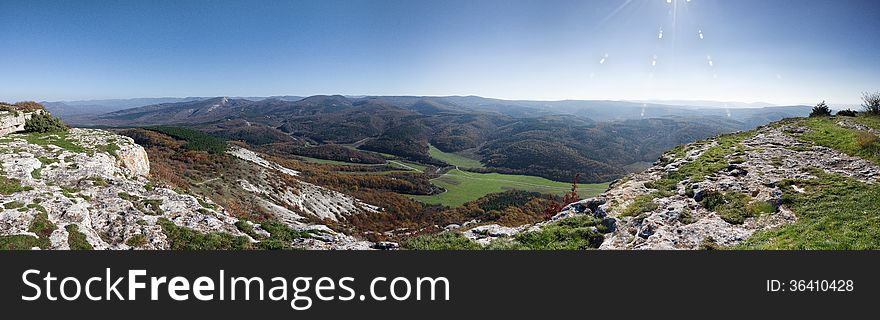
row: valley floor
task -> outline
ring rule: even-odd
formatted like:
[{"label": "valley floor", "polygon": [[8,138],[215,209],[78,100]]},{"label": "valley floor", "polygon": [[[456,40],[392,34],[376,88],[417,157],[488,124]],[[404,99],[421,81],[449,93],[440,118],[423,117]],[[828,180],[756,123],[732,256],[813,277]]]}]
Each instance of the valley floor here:
[{"label": "valley floor", "polygon": [[[488,194],[507,191],[513,189],[532,192],[538,192],[548,194],[561,195],[571,190],[571,184],[553,181],[543,178],[531,176],[493,173],[477,173],[469,172],[458,169],[454,169],[441,176],[430,181],[436,185],[447,190],[442,194],[427,196],[412,196],[413,199],[430,204],[440,204],[452,207],[458,206],[466,202],[475,200]],[[600,184],[578,184],[578,191],[582,196],[589,197],[596,196],[607,189],[608,183]]]}]

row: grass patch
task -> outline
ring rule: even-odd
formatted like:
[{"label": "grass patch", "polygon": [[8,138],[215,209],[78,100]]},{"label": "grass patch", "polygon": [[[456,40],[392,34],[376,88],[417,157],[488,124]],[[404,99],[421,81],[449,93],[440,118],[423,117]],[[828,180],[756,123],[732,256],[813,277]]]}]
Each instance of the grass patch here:
[{"label": "grass patch", "polygon": [[114,143],[110,143],[108,144],[102,145],[97,147],[97,150],[103,152],[107,153],[114,157],[114,158],[118,158],[118,152],[120,149],[120,147]]},{"label": "grass patch", "polygon": [[199,198],[196,198],[198,202],[202,207],[212,210],[216,210],[216,206],[210,203],[208,203],[203,200]]},{"label": "grass patch", "polygon": [[[26,235],[20,235],[0,236],[0,249],[7,250],[29,250],[35,247],[43,249],[48,249],[51,244],[49,238],[51,234],[57,227],[48,220],[48,216],[44,208],[35,204],[34,208],[38,208],[39,213],[34,218],[29,227],[28,231],[35,233],[37,237]],[[32,207],[30,204],[28,207]]]},{"label": "grass patch", "polygon": [[29,250],[35,247],[44,248],[48,248],[49,244],[48,239],[34,237],[29,235],[11,235],[7,236],[0,236],[0,249],[5,250]]},{"label": "grass patch", "polygon": [[801,123],[812,129],[811,131],[795,137],[801,140],[812,143],[839,151],[851,156],[860,157],[871,161],[880,165],[880,144],[877,143],[876,136],[870,137],[873,134],[838,126],[833,118],[821,117],[823,118],[809,118],[801,120]]},{"label": "grass patch", "polygon": [[444,152],[438,149],[432,145],[429,145],[429,155],[434,158],[441,161],[454,166],[462,168],[483,168],[484,166],[480,161],[473,159],[457,154]]},{"label": "grass patch", "polygon": [[42,238],[47,238],[58,228],[48,219],[48,215],[44,208],[40,207],[43,210],[37,210],[39,211],[35,216],[28,230],[36,234]]},{"label": "grass patch", "polygon": [[74,199],[76,195],[75,194],[81,191],[80,189],[72,187],[61,187],[62,193],[66,198],[70,199]]},{"label": "grass patch", "polygon": [[145,235],[141,234],[136,234],[127,239],[125,243],[127,245],[130,247],[139,248],[137,247],[142,247],[147,244],[147,240]]},{"label": "grass patch", "polygon": [[144,199],[140,197],[126,193],[127,192],[121,192],[117,194],[121,199],[129,201],[136,209],[147,215],[161,215],[164,213],[161,208],[163,201],[160,199]]},{"label": "grass patch", "polygon": [[635,198],[631,204],[624,209],[621,215],[625,217],[630,216],[636,216],[642,213],[654,211],[658,208],[657,204],[653,202],[653,198],[654,199],[661,196],[659,192],[654,192],[649,194],[641,195]]},{"label": "grass patch", "polygon": [[771,165],[778,168],[784,166],[784,160],[780,157],[773,157],[775,158],[771,159]]},{"label": "grass patch", "polygon": [[88,151],[81,146],[69,140],[67,132],[60,132],[56,133],[29,133],[20,135],[20,137],[27,141],[28,143],[45,147],[49,145],[53,145],[62,149],[77,153],[85,153]]},{"label": "grass patch", "polygon": [[775,212],[775,206],[771,203],[765,201],[751,202],[752,198],[748,195],[742,193],[709,191],[699,203],[708,210],[716,212],[725,221],[732,224],[742,224],[746,219],[764,214]]},{"label": "grass patch", "polygon": [[236,228],[240,231],[248,235],[252,238],[256,240],[257,240],[265,238],[263,237],[255,231],[253,224],[250,223],[245,220],[240,220],[235,223]]},{"label": "grass patch", "polygon": [[403,248],[411,250],[479,250],[483,247],[467,238],[459,232],[445,232],[437,234],[427,235],[409,238],[404,240],[401,244]]},{"label": "grass patch", "polygon": [[65,227],[68,233],[68,244],[71,250],[94,250],[93,246],[87,241],[86,235],[79,231],[78,226],[74,224],[70,224]]},{"label": "grass patch", "polygon": [[[451,207],[457,207],[467,202],[481,198],[489,194],[515,190],[548,194],[562,195],[571,189],[570,183],[558,182],[539,177],[520,175],[514,175],[494,173],[475,173],[454,169],[442,176],[432,180],[432,183],[447,190],[446,192],[437,195],[425,196],[409,196],[418,201],[429,204],[439,204]],[[582,198],[591,197],[604,192],[608,186],[608,182],[599,184],[580,184],[578,192]]]},{"label": "grass patch", "polygon": [[[717,145],[710,147],[694,161],[683,164],[676,171],[668,173],[657,181],[646,183],[646,187],[657,191],[637,197],[621,214],[625,216],[636,216],[642,213],[655,210],[658,206],[652,202],[653,199],[672,196],[676,191],[680,182],[687,179],[692,182],[703,181],[707,177],[729,167],[731,165],[743,163],[745,159],[740,156],[732,157],[738,153],[747,151],[740,143],[744,140],[755,135],[754,131],[722,135],[716,138]],[[693,196],[693,188],[686,188],[686,194]],[[684,152],[682,147],[679,152]]]},{"label": "grass patch", "polygon": [[600,224],[600,220],[590,216],[578,216],[559,221],[546,225],[539,231],[521,233],[512,238],[498,238],[485,247],[467,238],[459,232],[446,232],[438,234],[420,236],[406,239],[401,244],[403,248],[413,250],[582,250],[598,248],[604,240],[603,228]]},{"label": "grass patch", "polygon": [[[880,249],[880,186],[873,184],[867,184],[844,176],[826,173],[820,170],[810,172],[819,179],[803,181],[786,180],[781,185],[783,192],[783,204],[797,215],[798,221],[777,229],[758,232],[736,248],[743,249],[774,250],[875,250]],[[794,186],[801,188],[806,192],[800,193],[795,191]]]},{"label": "grass patch", "polygon": [[176,225],[172,222],[161,217],[158,222],[166,236],[172,250],[242,250],[251,249],[251,245],[247,237],[241,236],[235,236],[227,233],[219,232],[204,233]]},{"label": "grass patch", "polygon": [[686,225],[691,224],[696,222],[697,220],[693,215],[692,211],[688,208],[684,208],[680,214],[679,219],[680,222]]},{"label": "grass patch", "polygon": [[21,208],[25,207],[25,204],[21,202],[17,201],[14,201],[6,203],[3,206],[4,208],[9,210]]},{"label": "grass patch", "polygon": [[[286,249],[292,248],[290,244],[294,239],[309,238],[313,237],[313,231],[302,231],[293,229],[281,223],[275,222],[265,222],[260,225],[264,230],[270,233],[270,237],[259,242],[257,246],[261,249],[273,250]],[[259,236],[254,239],[259,239]],[[250,231],[255,233],[253,230]]]},{"label": "grass patch", "polygon": [[592,231],[595,226],[601,231],[600,220],[590,216],[577,216],[546,225],[539,231],[522,233],[517,235],[514,239],[522,246],[517,249],[538,250],[582,250],[598,248],[604,240],[604,236],[600,232]]},{"label": "grass patch", "polygon": [[88,180],[92,181],[92,185],[95,186],[100,187],[104,187],[108,186],[108,184],[104,178],[100,177],[93,177],[88,179]]},{"label": "grass patch", "polygon": [[32,190],[34,188],[27,186],[22,186],[20,180],[13,178],[7,178],[4,174],[4,170],[1,164],[0,167],[0,194],[6,195],[10,195],[19,192]]},{"label": "grass patch", "polygon": [[55,158],[50,158],[43,156],[38,157],[38,159],[42,164],[44,166],[48,166],[55,163],[59,162],[59,160]]},{"label": "grass patch", "polygon": [[728,160],[728,157],[744,150],[744,147],[739,143],[744,140],[755,135],[755,131],[750,131],[734,134],[722,135],[716,138],[717,145],[713,146],[708,149],[695,160],[680,166],[679,170],[668,174],[654,183],[651,187],[655,188],[660,192],[659,196],[665,197],[668,196],[677,189],[677,184],[686,178],[689,178],[691,182],[703,181],[708,176],[716,173],[739,161],[739,157]]}]

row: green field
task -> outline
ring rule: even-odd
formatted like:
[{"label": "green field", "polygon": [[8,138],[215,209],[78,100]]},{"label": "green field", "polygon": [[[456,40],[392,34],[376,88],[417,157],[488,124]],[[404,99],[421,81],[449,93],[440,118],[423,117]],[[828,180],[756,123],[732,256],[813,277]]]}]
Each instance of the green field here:
[{"label": "green field", "polygon": [[429,152],[430,156],[434,158],[442,161],[451,165],[461,168],[482,168],[485,166],[477,160],[471,159],[454,153],[450,153],[444,152],[438,149],[432,145],[429,145]]},{"label": "green field", "polygon": [[[432,180],[434,184],[443,188],[448,191],[439,195],[425,196],[412,196],[412,198],[421,202],[431,204],[440,204],[452,207],[458,206],[466,202],[475,200],[488,194],[502,192],[513,189],[561,195],[570,190],[570,183],[556,182],[543,178],[531,176],[490,173],[484,174],[467,172],[455,169],[442,176]],[[596,196],[607,189],[608,183],[601,184],[589,184],[579,185],[579,194],[581,198]]]}]

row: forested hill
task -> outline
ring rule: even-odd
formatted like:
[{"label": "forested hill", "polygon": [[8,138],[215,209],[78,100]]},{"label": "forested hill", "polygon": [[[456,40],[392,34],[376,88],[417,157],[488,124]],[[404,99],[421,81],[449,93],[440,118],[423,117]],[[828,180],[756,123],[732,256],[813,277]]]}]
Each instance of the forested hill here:
[{"label": "forested hill", "polygon": [[369,155],[358,151],[371,151],[398,156],[409,160],[442,167],[443,163],[429,155],[429,144],[445,152],[455,152],[480,161],[484,168],[472,170],[534,175],[566,182],[579,173],[583,182],[600,182],[613,180],[629,172],[644,168],[665,150],[675,146],[722,133],[748,129],[782,118],[805,115],[809,109],[804,107],[776,107],[745,109],[713,109],[624,102],[592,101],[562,101],[554,102],[510,101],[470,97],[347,97],[337,96],[311,96],[295,101],[274,98],[257,101],[222,97],[172,103],[164,103],[123,110],[87,118],[74,118],[74,124],[85,126],[120,126],[187,125],[228,140],[240,140],[256,146],[272,145],[274,150],[284,150],[293,154],[326,158],[331,153],[338,156],[342,147],[348,148],[347,158],[370,159]]}]

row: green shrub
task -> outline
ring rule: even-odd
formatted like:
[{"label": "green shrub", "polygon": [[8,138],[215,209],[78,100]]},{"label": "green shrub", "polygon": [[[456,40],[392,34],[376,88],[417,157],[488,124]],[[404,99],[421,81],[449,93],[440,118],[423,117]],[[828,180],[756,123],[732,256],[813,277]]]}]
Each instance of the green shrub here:
[{"label": "green shrub", "polygon": [[240,231],[248,235],[252,238],[256,240],[262,239],[264,237],[262,237],[254,230],[254,226],[250,223],[244,220],[240,220],[235,223],[236,228]]},{"label": "green shrub", "polygon": [[217,232],[204,233],[176,225],[172,222],[161,217],[158,222],[166,236],[172,250],[240,250],[251,249],[251,245],[247,237],[241,236],[235,236],[227,233]]},{"label": "green shrub", "polygon": [[310,238],[318,231],[306,231],[296,230],[282,223],[274,222],[264,222],[260,224],[264,230],[270,233],[269,239],[264,240],[267,242],[279,242],[283,244],[283,248],[289,248],[292,241],[297,239]]},{"label": "green shrub", "polygon": [[711,251],[720,250],[723,248],[721,246],[717,244],[716,240],[713,237],[709,236],[702,241],[700,247],[701,250],[707,250]]},{"label": "green shrub", "polygon": [[523,245],[525,249],[534,250],[582,250],[598,248],[604,240],[604,235],[592,229],[600,224],[599,220],[591,216],[577,216],[546,225],[539,231],[521,233],[516,236],[515,240]]},{"label": "green shrub", "polygon": [[45,113],[33,114],[25,123],[25,127],[24,128],[26,132],[35,133],[42,133],[65,132],[69,129],[61,120]]},{"label": "green shrub", "polygon": [[455,231],[420,236],[404,239],[401,244],[402,248],[413,250],[581,250],[598,248],[604,240],[603,229],[600,224],[601,221],[591,216],[583,215],[560,220],[546,225],[539,231],[526,232],[518,234],[512,238],[499,238],[494,240],[488,245],[484,247]]},{"label": "green shrub", "polygon": [[838,116],[855,117],[858,115],[858,112],[848,109],[844,110],[842,110],[838,111],[836,115]]},{"label": "green shrub", "polygon": [[831,112],[830,108],[826,105],[825,101],[823,101],[813,108],[809,116],[810,117],[824,117],[831,116]]},{"label": "green shrub", "polygon": [[693,215],[692,211],[688,208],[684,208],[680,214],[679,221],[684,224],[691,224],[696,222],[697,220]]},{"label": "green shrub", "polygon": [[455,231],[429,235],[421,236],[405,239],[401,244],[403,248],[413,250],[477,250],[482,248],[479,244],[467,238],[460,233]]}]

